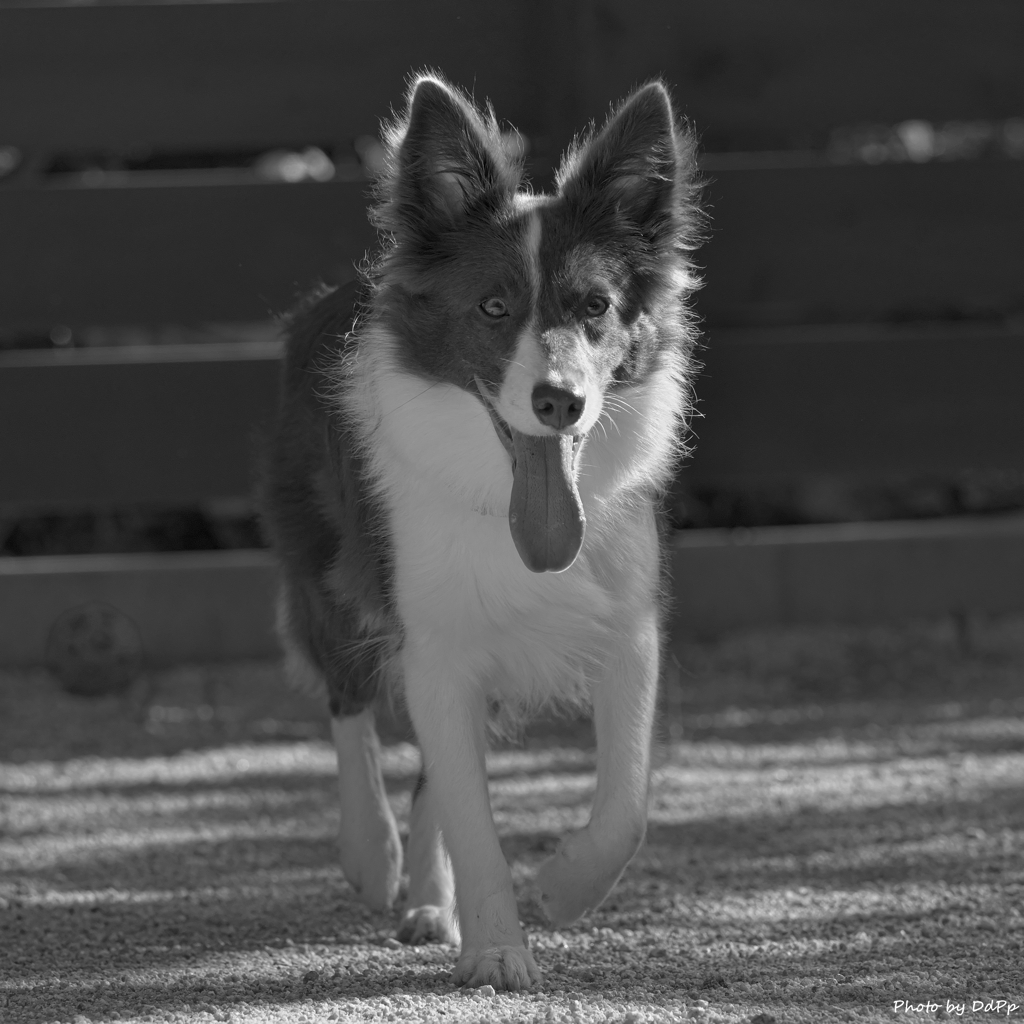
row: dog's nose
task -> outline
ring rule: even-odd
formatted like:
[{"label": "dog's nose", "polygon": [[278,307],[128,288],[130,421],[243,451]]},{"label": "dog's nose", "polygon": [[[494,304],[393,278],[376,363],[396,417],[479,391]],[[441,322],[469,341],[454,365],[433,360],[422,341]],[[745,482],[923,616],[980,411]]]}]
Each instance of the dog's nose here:
[{"label": "dog's nose", "polygon": [[542,383],[535,386],[532,393],[532,404],[536,415],[541,422],[558,429],[574,424],[580,419],[584,409],[585,396],[546,383]]}]

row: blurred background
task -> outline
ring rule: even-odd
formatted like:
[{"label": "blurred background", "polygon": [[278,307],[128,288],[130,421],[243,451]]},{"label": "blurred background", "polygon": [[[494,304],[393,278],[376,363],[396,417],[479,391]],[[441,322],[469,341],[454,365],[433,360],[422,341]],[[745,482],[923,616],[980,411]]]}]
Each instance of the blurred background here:
[{"label": "blurred background", "polygon": [[695,297],[704,330],[692,456],[671,493],[677,637],[695,639],[743,627],[947,619],[965,636],[972,617],[1024,611],[1024,7],[999,0],[876,0],[823,4],[807,0],[579,0],[565,3],[272,0],[250,3],[0,3],[0,667],[50,665],[73,691],[125,688],[145,668],[276,657],[272,623],[274,571],[252,507],[256,438],[274,405],[279,345],[274,319],[319,281],[345,281],[376,240],[365,218],[368,185],[380,161],[378,125],[401,100],[409,71],[430,66],[486,99],[521,140],[535,187],[545,188],[571,136],[643,80],[662,75],[700,136],[710,239],[697,256],[707,286]]}]

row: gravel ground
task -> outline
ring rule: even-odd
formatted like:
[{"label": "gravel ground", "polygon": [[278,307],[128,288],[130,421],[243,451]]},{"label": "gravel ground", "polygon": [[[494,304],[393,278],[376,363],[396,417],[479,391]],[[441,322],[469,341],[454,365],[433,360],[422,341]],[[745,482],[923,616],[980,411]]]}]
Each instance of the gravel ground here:
[{"label": "gravel ground", "polygon": [[[495,816],[544,980],[539,991],[520,995],[452,991],[452,947],[403,948],[391,938],[396,918],[372,914],[354,900],[337,867],[333,756],[318,706],[284,690],[275,665],[233,665],[152,675],[121,699],[68,698],[43,673],[0,674],[0,1020],[7,1022],[195,1021],[710,1022],[779,1022],[1024,1018],[1024,961],[1024,618],[915,624],[901,629],[824,629],[759,632],[681,646],[662,710],[648,841],[609,901],[577,927],[554,933],[543,928],[530,876],[564,829],[584,824],[594,762],[585,728],[547,726],[490,759]],[[407,818],[418,756],[394,725],[385,754],[389,791],[400,822]]]}]

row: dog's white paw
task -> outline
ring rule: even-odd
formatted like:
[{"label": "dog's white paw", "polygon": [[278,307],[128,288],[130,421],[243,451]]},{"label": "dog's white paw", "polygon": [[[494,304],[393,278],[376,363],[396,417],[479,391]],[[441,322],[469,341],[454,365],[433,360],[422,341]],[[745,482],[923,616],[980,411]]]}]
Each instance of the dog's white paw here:
[{"label": "dog's white paw", "polygon": [[470,987],[490,985],[496,990],[522,991],[540,982],[540,973],[530,951],[524,946],[497,946],[479,950],[463,950],[451,977],[455,984]]},{"label": "dog's white paw", "polygon": [[340,845],[342,869],[347,880],[363,903],[375,911],[387,910],[392,906],[398,895],[402,870],[402,846],[394,821],[379,818],[372,822],[370,833],[355,837],[342,836]]},{"label": "dog's white paw", "polygon": [[424,905],[405,910],[397,932],[397,937],[401,942],[416,945],[432,943],[449,943],[456,944],[460,941],[459,930],[450,908],[433,905]]},{"label": "dog's white paw", "polygon": [[637,847],[612,852],[598,844],[586,828],[563,839],[554,855],[542,864],[536,876],[536,882],[540,890],[542,907],[550,922],[557,927],[571,925],[585,913],[597,907],[607,896],[618,880]]}]

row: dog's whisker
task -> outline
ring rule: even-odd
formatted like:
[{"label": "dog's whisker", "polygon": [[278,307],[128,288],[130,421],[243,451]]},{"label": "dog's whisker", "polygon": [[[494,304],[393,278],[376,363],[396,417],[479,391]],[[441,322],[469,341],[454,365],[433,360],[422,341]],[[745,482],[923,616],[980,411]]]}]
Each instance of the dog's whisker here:
[{"label": "dog's whisker", "polygon": [[605,423],[606,436],[607,434],[607,427],[609,424],[614,427],[617,434],[620,438],[622,435],[621,429],[613,416],[606,413],[600,420]]},{"label": "dog's whisker", "polygon": [[618,409],[632,413],[636,415],[640,415],[639,411],[636,407],[619,396],[615,395],[608,395],[605,400],[608,405]]},{"label": "dog's whisker", "polygon": [[449,390],[453,389],[454,385],[446,384],[442,382],[433,382],[421,391],[404,402],[390,408],[385,411],[382,415],[390,415],[404,408],[408,405],[417,400],[436,387],[443,386]]}]

